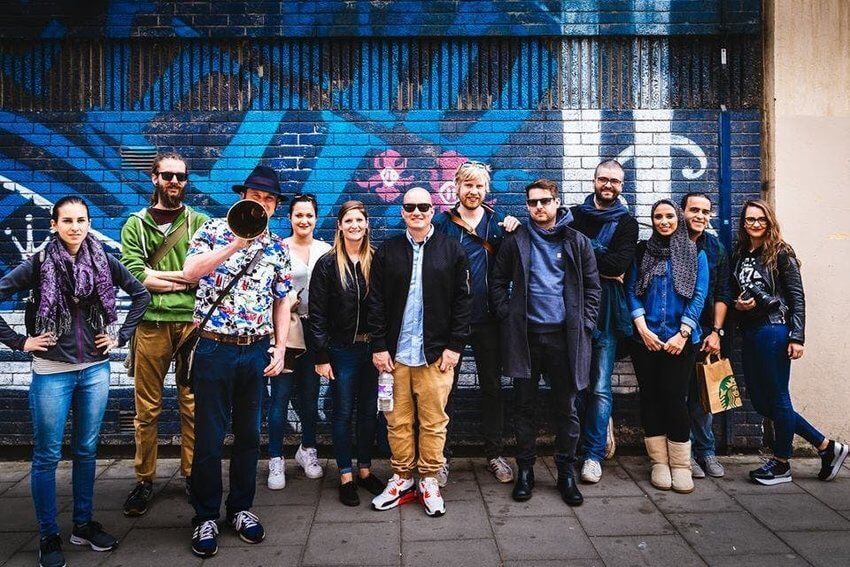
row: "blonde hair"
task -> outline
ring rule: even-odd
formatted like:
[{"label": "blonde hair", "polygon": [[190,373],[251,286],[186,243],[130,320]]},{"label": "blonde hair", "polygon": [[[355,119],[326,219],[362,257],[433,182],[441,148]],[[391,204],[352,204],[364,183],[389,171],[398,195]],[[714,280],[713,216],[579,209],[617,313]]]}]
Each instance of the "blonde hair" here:
[{"label": "blonde hair", "polygon": [[491,170],[489,166],[480,162],[469,161],[462,164],[457,168],[454,179],[455,187],[458,191],[462,183],[471,179],[480,179],[484,181],[485,187],[485,193],[489,193],[491,180],[490,175]]},{"label": "blonde hair", "polygon": [[337,228],[330,253],[335,254],[338,271],[340,275],[340,283],[345,291],[348,287],[348,276],[357,277],[351,273],[348,261],[348,255],[345,248],[345,240],[340,226],[345,216],[351,211],[360,211],[367,221],[364,237],[361,241],[359,250],[361,270],[364,276],[368,291],[370,269],[373,251],[368,224],[368,213],[364,204],[360,201],[350,200],[342,204],[337,217]]}]

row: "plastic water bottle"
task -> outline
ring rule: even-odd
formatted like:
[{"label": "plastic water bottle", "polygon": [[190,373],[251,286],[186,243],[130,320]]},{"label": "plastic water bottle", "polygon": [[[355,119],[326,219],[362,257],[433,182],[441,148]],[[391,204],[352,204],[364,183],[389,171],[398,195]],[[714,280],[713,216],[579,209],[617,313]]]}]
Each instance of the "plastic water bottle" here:
[{"label": "plastic water bottle", "polygon": [[378,392],[377,407],[378,411],[388,412],[393,411],[393,390],[394,378],[392,374],[388,372],[381,372],[378,377]]}]

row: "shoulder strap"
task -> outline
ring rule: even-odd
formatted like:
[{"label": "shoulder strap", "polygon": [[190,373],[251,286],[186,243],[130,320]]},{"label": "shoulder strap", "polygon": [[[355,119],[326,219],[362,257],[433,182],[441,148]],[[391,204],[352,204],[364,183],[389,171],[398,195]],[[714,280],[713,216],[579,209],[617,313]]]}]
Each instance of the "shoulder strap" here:
[{"label": "shoulder strap", "polygon": [[213,312],[218,306],[226,295],[230,292],[239,280],[247,273],[255,267],[264,253],[264,249],[260,248],[254,255],[249,263],[245,265],[235,277],[231,279],[231,280],[218,296],[202,320],[198,327],[199,330],[203,330],[205,325],[211,317]]},{"label": "shoulder strap", "polygon": [[472,227],[471,227],[458,215],[453,214],[450,210],[444,212],[452,222],[463,230],[471,238],[485,249],[491,255],[495,253],[494,248],[491,243],[479,236]]},{"label": "shoulder strap", "polygon": [[29,299],[38,303],[40,303],[40,288],[41,278],[40,269],[45,257],[45,249],[43,248],[33,256],[32,267],[32,285]]},{"label": "shoulder strap", "polygon": [[185,223],[185,229],[182,228],[169,233],[162,243],[153,253],[148,259],[147,264],[153,268],[169,253],[184,234],[190,239],[190,228],[191,216],[187,209],[187,214]]}]

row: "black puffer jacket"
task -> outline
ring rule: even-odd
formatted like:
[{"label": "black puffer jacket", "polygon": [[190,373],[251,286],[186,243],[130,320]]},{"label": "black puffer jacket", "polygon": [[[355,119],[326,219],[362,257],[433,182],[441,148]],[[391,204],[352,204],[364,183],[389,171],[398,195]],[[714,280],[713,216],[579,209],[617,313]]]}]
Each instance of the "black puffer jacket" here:
[{"label": "black puffer jacket", "polygon": [[348,287],[343,289],[335,253],[329,252],[321,257],[317,262],[311,276],[309,292],[310,304],[310,327],[315,343],[317,364],[330,363],[329,348],[331,344],[345,345],[353,343],[355,336],[367,333],[367,300],[368,287],[359,262],[355,265],[347,259],[352,274],[345,274],[348,281]]},{"label": "black puffer jacket", "polygon": [[[767,293],[780,299],[779,303],[771,309],[766,309],[758,305],[750,311],[735,311],[742,328],[751,328],[767,324],[787,324],[789,328],[789,342],[804,344],[805,338],[805,299],[799,264],[793,252],[785,251],[780,252],[777,258],[777,267],[775,271],[769,270],[764,263],[761,247],[749,254],[740,255],[737,251],[731,260],[734,267],[731,284],[732,297],[737,298],[742,291],[741,282],[750,279],[753,271],[758,273]],[[744,267],[746,258],[752,258],[752,270]]]}]

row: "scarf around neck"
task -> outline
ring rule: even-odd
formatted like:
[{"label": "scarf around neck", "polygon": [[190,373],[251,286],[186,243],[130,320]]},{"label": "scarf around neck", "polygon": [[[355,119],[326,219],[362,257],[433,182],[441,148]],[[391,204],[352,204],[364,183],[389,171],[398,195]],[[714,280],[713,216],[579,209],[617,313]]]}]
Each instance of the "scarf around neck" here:
[{"label": "scarf around neck", "polygon": [[667,237],[661,236],[653,227],[653,232],[646,245],[646,251],[641,259],[638,274],[636,294],[641,297],[645,292],[654,276],[665,276],[667,269],[667,261],[670,260],[672,273],[674,290],[681,296],[689,299],[693,296],[696,282],[697,268],[697,249],[695,243],[691,241],[688,235],[683,214],[680,208],[673,202],[663,198],[652,206],[652,214],[660,204],[666,204],[672,206],[676,212],[678,223],[677,228],[671,236]]},{"label": "scarf around neck", "polygon": [[600,209],[595,206],[595,194],[589,194],[579,208],[581,213],[603,224],[595,238],[601,246],[606,248],[610,242],[616,229],[619,219],[628,215],[628,210],[624,204],[618,199],[608,208]]},{"label": "scarf around neck", "polygon": [[116,296],[106,253],[101,243],[89,234],[83,241],[74,261],[58,237],[54,237],[46,247],[45,256],[40,268],[40,301],[36,318],[36,333],[51,332],[58,338],[71,330],[72,321],[69,301],[84,308],[84,317],[98,334],[106,331],[108,326],[117,320]]}]

